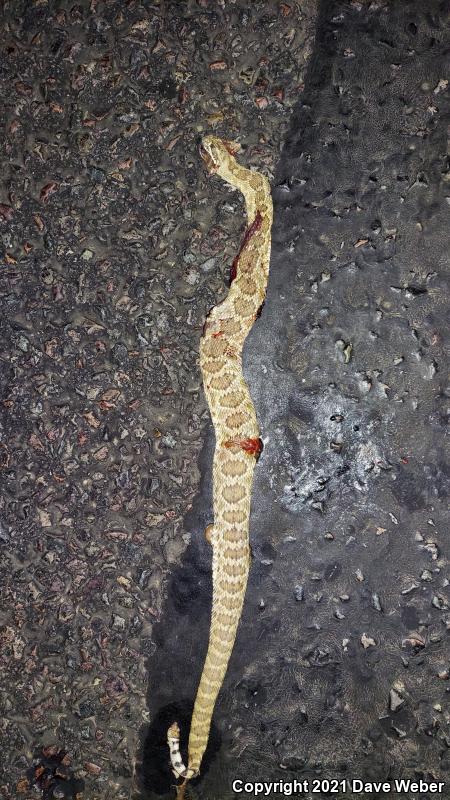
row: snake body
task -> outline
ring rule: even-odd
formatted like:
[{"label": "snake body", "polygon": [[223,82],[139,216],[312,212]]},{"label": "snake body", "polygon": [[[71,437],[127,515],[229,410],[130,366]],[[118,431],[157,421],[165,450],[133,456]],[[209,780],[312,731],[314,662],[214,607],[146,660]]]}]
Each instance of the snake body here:
[{"label": "snake body", "polygon": [[184,767],[179,750],[179,729],[176,722],[169,728],[168,737],[173,773],[184,782],[178,789],[178,798],[183,797],[186,783],[199,772],[203,755],[207,745],[214,707],[228,666],[244,601],[250,563],[249,526],[251,495],[255,463],[262,447],[255,411],[242,371],[242,351],[245,340],[264,302],[269,270],[272,216],[272,203],[269,183],[266,177],[240,165],[234,157],[240,146],[208,135],[203,139],[200,153],[210,173],[215,173],[244,195],[248,226],[239,251],[232,265],[230,289],[225,299],[211,310],[207,318],[200,344],[200,363],[204,389],[213,422],[216,440],[213,464],[213,490],[214,522],[207,534],[213,549],[213,598],[208,650],[194,706],[188,748],[188,766]]}]

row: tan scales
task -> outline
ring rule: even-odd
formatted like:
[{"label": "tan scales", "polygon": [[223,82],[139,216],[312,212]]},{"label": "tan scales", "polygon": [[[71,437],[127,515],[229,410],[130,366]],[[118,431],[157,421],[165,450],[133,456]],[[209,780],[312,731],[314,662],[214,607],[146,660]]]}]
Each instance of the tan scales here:
[{"label": "tan scales", "polygon": [[184,797],[187,782],[198,774],[208,740],[214,708],[230,659],[242,610],[249,571],[249,517],[254,468],[261,444],[255,410],[242,371],[242,351],[245,340],[265,299],[269,270],[273,210],[269,183],[266,177],[240,165],[234,157],[240,146],[208,135],[202,140],[201,154],[210,172],[215,173],[233,187],[241,191],[245,200],[248,227],[238,254],[232,265],[232,282],[227,297],[211,310],[207,318],[200,344],[200,364],[204,388],[214,427],[216,440],[213,464],[213,487],[214,525],[205,532],[212,545],[213,598],[208,650],[195,701],[188,746],[188,766],[184,767],[179,750],[179,728],[176,722],[169,728],[168,739],[173,773],[184,781],[177,788],[178,800]]}]

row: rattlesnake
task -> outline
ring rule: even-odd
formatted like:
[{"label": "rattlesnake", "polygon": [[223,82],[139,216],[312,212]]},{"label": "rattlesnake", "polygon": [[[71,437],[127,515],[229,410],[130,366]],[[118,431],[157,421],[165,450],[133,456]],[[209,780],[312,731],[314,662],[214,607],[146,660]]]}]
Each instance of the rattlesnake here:
[{"label": "rattlesnake", "polygon": [[213,548],[213,602],[208,651],[196,698],[191,725],[188,750],[188,766],[184,767],[179,750],[179,729],[176,721],[168,730],[168,740],[173,771],[176,777],[185,779],[177,789],[177,797],[182,799],[188,781],[198,774],[202,758],[207,745],[214,706],[224,678],[234,643],[243,604],[249,569],[249,527],[250,505],[254,466],[262,447],[255,411],[242,371],[242,351],[244,342],[264,302],[269,269],[272,216],[272,205],[269,181],[263,175],[241,166],[234,157],[240,145],[207,135],[202,142],[200,153],[210,173],[215,173],[243,194],[249,226],[231,269],[231,285],[227,297],[209,312],[200,345],[200,360],[204,389],[214,426],[216,442],[213,465],[214,522],[205,533]]}]

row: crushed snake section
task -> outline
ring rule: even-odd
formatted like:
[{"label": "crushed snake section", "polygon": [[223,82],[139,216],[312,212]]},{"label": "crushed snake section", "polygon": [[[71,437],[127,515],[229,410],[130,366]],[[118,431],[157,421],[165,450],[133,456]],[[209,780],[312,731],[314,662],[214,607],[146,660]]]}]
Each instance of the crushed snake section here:
[{"label": "crushed snake section", "polygon": [[255,411],[242,371],[242,351],[245,340],[264,303],[269,271],[272,217],[273,213],[270,186],[267,177],[241,166],[234,157],[240,146],[209,135],[203,139],[200,153],[211,173],[215,173],[244,195],[248,225],[239,251],[232,264],[230,289],[226,298],[212,309],[206,321],[200,345],[200,360],[204,389],[214,426],[216,441],[213,466],[214,523],[207,535],[213,549],[213,594],[209,645],[193,711],[188,748],[188,766],[184,767],[179,748],[179,728],[176,722],[168,729],[168,740],[172,767],[175,777],[185,779],[177,789],[177,797],[182,799],[188,781],[199,773],[202,758],[207,745],[214,707],[228,666],[242,609],[249,571],[249,519],[254,467],[262,448]]}]

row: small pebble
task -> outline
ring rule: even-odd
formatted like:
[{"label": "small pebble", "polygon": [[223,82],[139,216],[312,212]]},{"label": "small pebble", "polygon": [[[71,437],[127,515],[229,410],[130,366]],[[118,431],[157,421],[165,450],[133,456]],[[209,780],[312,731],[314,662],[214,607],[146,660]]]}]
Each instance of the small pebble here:
[{"label": "small pebble", "polygon": [[417,583],[413,583],[401,591],[401,592],[402,595],[406,595],[410,593],[416,589],[417,587],[418,589],[418,585]]},{"label": "small pebble", "polygon": [[297,585],[294,589],[294,597],[297,602],[303,601],[304,599],[304,589],[302,585]]},{"label": "small pebble", "polygon": [[372,595],[372,604],[375,609],[379,612],[383,611],[379,596],[378,594],[374,593]]},{"label": "small pebble", "polygon": [[391,711],[396,711],[403,705],[405,701],[396,690],[392,688],[389,693],[389,707]]}]

